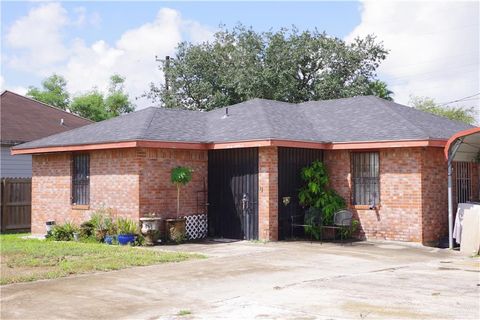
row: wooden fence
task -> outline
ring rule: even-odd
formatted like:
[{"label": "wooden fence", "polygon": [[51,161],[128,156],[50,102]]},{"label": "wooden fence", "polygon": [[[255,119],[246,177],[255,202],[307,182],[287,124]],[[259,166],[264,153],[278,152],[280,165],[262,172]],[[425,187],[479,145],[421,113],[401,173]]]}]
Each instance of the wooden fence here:
[{"label": "wooden fence", "polygon": [[22,230],[29,231],[31,228],[31,178],[2,178],[1,181],[1,232],[12,231],[18,231]]}]

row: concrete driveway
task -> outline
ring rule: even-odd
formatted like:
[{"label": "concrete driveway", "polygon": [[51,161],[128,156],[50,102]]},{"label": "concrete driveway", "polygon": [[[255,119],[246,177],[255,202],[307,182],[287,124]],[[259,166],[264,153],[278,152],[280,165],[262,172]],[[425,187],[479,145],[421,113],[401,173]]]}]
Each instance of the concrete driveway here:
[{"label": "concrete driveway", "polygon": [[304,242],[288,242],[266,243],[238,242],[228,243],[206,242],[167,247],[157,247],[151,250],[169,249],[205,253],[208,259],[145,267],[132,268],[113,272],[92,274],[30,283],[1,286],[1,319],[214,319],[461,319],[480,319],[480,263],[478,258],[464,257],[455,252],[390,242],[361,242],[351,245],[323,244]]}]

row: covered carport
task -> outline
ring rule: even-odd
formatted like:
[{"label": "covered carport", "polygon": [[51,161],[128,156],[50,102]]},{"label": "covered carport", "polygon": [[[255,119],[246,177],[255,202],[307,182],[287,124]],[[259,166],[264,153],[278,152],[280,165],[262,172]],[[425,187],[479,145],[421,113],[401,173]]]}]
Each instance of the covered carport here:
[{"label": "covered carport", "polygon": [[449,139],[444,150],[448,163],[448,218],[449,240],[449,248],[453,249],[453,208],[454,204],[453,195],[453,180],[452,176],[453,172],[453,161],[475,162],[479,162],[480,142],[480,128],[478,127],[473,128],[458,132]]}]

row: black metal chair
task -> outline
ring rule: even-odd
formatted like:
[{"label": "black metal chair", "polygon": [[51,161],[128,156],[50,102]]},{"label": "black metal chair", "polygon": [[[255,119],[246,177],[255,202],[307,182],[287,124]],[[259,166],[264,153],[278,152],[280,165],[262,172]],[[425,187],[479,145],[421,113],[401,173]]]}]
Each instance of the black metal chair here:
[{"label": "black metal chair", "polygon": [[[343,243],[344,232],[341,231],[348,230],[348,234],[350,234],[352,230],[353,226],[353,214],[351,211],[347,210],[340,210],[334,214],[334,220],[333,225],[329,226],[326,226],[322,225],[321,228],[320,237],[321,242],[323,242],[323,229],[327,229],[340,230],[340,234],[342,243]],[[335,236],[334,234],[334,238],[335,240]]]}]

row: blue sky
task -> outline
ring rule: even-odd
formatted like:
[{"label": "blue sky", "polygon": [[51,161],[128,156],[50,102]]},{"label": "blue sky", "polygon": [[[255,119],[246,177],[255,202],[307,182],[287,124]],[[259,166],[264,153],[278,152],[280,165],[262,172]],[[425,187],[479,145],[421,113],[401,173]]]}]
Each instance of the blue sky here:
[{"label": "blue sky", "polygon": [[[127,77],[126,88],[132,96],[137,96],[152,81],[162,81],[162,75],[156,68],[155,55],[173,54],[176,42],[184,40],[200,41],[209,40],[220,23],[230,27],[240,22],[259,31],[277,30],[281,27],[295,25],[301,30],[316,28],[329,34],[346,40],[374,32],[390,51],[390,55],[379,69],[379,77],[388,82],[395,93],[397,101],[407,103],[410,95],[431,96],[439,102],[446,102],[476,93],[479,87],[478,76],[479,55],[478,50],[478,2],[396,2],[390,1],[372,2],[104,2],[2,2],[1,32],[2,42],[2,88],[23,93],[29,85],[39,85],[43,78],[54,72],[64,75],[69,83],[69,90],[76,94],[93,88],[105,89],[110,74],[117,72]],[[467,102],[478,105],[478,98]],[[142,108],[148,102],[140,102]]]}]

